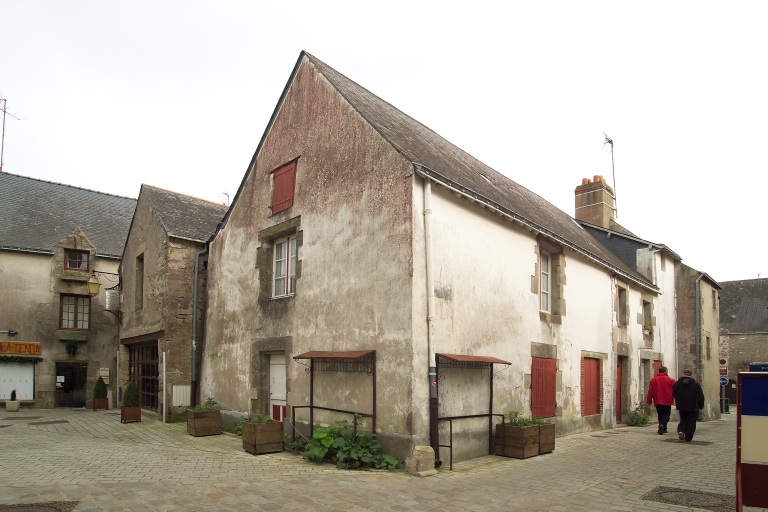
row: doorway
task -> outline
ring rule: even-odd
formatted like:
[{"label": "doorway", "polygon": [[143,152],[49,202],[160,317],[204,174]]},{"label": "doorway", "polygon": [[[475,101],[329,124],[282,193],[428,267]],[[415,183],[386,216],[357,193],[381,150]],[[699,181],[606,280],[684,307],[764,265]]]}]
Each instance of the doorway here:
[{"label": "doorway", "polygon": [[625,412],[624,410],[626,401],[623,399],[626,394],[625,373],[627,370],[628,358],[625,356],[617,356],[615,390],[615,415],[616,423],[622,423],[622,418]]},{"label": "doorway", "polygon": [[56,388],[54,398],[54,407],[85,408],[86,402],[87,363],[60,363],[56,362]]},{"label": "doorway", "polygon": [[285,418],[287,406],[286,397],[286,367],[285,354],[269,354],[270,366],[270,411],[271,419],[281,421]]},{"label": "doorway", "polygon": [[131,346],[129,348],[129,379],[136,383],[140,397],[140,405],[143,409],[158,410],[159,372],[159,362],[157,341],[156,340],[149,343]]}]

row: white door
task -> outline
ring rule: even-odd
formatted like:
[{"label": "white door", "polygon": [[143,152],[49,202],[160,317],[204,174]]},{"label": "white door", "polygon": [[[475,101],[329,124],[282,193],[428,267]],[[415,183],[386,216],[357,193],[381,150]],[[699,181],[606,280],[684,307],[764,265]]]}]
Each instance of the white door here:
[{"label": "white door", "polygon": [[282,421],[286,415],[286,363],[284,354],[270,354],[270,404],[271,418],[277,420]]}]

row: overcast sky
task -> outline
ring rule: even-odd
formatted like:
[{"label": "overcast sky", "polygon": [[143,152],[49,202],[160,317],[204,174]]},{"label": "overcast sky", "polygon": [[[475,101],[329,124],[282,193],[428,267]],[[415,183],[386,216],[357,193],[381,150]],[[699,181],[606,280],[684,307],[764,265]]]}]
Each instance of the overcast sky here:
[{"label": "overcast sky", "polygon": [[0,0],[0,93],[12,115],[5,119],[4,170],[11,173],[136,198],[143,183],[221,203],[234,196],[301,50],[307,51],[492,167],[573,215],[574,189],[584,177],[602,175],[614,185],[609,146],[604,145],[604,131],[614,142],[618,222],[642,238],[670,246],[687,264],[721,281],[768,277],[768,236],[764,217],[768,179],[768,73],[766,69],[768,3],[687,1],[605,2],[469,1],[306,2],[166,1],[65,1]]}]

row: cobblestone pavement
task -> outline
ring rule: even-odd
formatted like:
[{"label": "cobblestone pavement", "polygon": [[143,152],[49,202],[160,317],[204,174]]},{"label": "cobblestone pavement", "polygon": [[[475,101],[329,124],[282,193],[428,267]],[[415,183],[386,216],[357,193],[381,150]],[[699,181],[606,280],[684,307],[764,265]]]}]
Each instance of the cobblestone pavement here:
[{"label": "cobblestone pavement", "polygon": [[436,477],[415,478],[402,471],[344,471],[327,464],[318,466],[288,452],[254,456],[243,451],[240,438],[228,435],[197,438],[187,435],[185,423],[164,424],[146,413],[141,423],[120,424],[119,411],[60,409],[47,410],[25,409],[17,413],[0,412],[0,512],[12,505],[51,502],[78,502],[74,510],[143,511],[347,510],[432,511],[458,510],[477,511],[500,510],[604,511],[680,511],[705,509],[703,497],[685,502],[701,508],[661,503],[642,498],[660,487],[665,487],[734,496],[735,414],[725,415],[723,420],[700,423],[693,443],[679,442],[673,433],[659,437],[655,427],[625,427],[558,438],[554,453],[522,460],[489,456],[454,465],[454,470],[442,469]]}]

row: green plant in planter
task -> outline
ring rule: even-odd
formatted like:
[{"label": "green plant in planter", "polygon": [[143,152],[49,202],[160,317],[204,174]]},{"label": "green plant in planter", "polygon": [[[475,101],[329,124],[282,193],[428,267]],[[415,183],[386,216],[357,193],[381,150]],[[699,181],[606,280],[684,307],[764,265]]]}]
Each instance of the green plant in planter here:
[{"label": "green plant in planter", "polygon": [[211,411],[215,410],[215,406],[216,402],[214,401],[213,397],[208,397],[204,404],[186,408],[189,410],[197,412],[204,411]]},{"label": "green plant in planter", "polygon": [[133,381],[129,381],[126,387],[123,397],[123,406],[128,407],[140,407],[140,400],[137,386]]},{"label": "green plant in planter", "polygon": [[519,426],[521,427],[538,425],[543,424],[548,422],[548,420],[528,418],[522,417],[518,411],[510,411],[504,414],[505,423],[514,426]]},{"label": "green plant in planter", "polygon": [[102,377],[99,377],[96,382],[94,388],[94,398],[107,398],[108,394],[107,388],[105,383]]},{"label": "green plant in planter", "polygon": [[10,401],[16,401],[17,393],[15,389],[13,389],[10,394]]},{"label": "green plant in planter", "polygon": [[102,377],[99,377],[96,382],[94,386],[94,390],[93,407],[94,411],[100,409],[104,409],[108,410],[109,406],[108,393],[106,385]]}]

